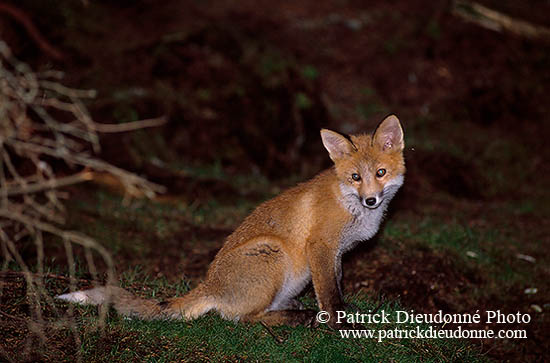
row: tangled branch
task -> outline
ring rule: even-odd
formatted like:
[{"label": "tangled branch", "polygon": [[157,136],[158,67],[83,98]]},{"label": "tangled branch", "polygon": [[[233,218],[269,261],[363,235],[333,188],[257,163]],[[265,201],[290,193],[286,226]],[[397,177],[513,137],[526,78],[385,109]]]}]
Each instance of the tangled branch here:
[{"label": "tangled branch", "polygon": [[[5,277],[10,263],[16,263],[26,283],[27,299],[32,309],[28,327],[43,343],[46,338],[43,327],[48,324],[43,316],[41,304],[47,304],[59,315],[58,321],[67,322],[78,344],[79,336],[69,308],[69,315],[61,314],[44,288],[44,234],[54,235],[63,241],[69,267],[70,289],[76,290],[75,266],[73,244],[83,249],[88,269],[93,279],[97,280],[98,273],[93,254],[100,257],[108,268],[107,283],[115,283],[112,257],[107,249],[91,238],[76,232],[67,231],[62,228],[65,218],[65,209],[61,201],[64,197],[61,187],[90,180],[95,172],[109,173],[124,186],[127,196],[145,195],[150,198],[165,190],[162,186],[152,183],[137,175],[124,170],[94,156],[100,149],[98,132],[117,132],[161,125],[165,120],[161,118],[117,125],[94,123],[82,100],[95,97],[95,91],[73,89],[59,84],[60,72],[35,73],[25,64],[14,58],[6,44],[0,40],[0,248],[3,258],[0,277]],[[18,249],[23,241],[33,241],[36,248],[37,266],[30,266]],[[0,298],[4,284],[0,282]],[[105,318],[106,312],[104,308],[100,315]],[[0,346],[0,355],[5,350]]]}]

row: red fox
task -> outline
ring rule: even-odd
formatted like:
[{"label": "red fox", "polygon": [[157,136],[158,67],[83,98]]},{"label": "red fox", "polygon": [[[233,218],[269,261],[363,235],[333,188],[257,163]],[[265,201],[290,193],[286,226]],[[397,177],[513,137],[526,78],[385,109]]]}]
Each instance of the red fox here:
[{"label": "red fox", "polygon": [[[336,311],[344,310],[340,283],[342,274],[341,256],[359,242],[372,238],[377,232],[389,203],[403,183],[405,170],[403,151],[404,147],[403,130],[397,117],[391,114],[379,124],[372,135],[364,134],[347,136],[325,129],[321,130],[322,142],[334,163],[333,167],[265,202],[256,208],[228,238],[210,266],[205,280],[186,295],[163,302],[138,298],[118,287],[102,287],[60,295],[56,297],[70,302],[95,305],[110,302],[120,314],[145,319],[194,319],[210,311],[217,311],[223,318],[248,322],[262,322],[268,325],[295,325],[311,323],[315,312],[303,309],[296,297],[311,280],[319,308],[336,317]],[[330,319],[329,326],[337,328],[336,319]]]}]

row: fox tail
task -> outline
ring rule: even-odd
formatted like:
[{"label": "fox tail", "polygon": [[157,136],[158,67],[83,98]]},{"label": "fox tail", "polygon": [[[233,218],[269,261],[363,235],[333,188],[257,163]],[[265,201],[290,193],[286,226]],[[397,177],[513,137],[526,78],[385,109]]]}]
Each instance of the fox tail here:
[{"label": "fox tail", "polygon": [[190,320],[200,316],[213,309],[215,306],[213,298],[205,294],[205,289],[204,285],[200,285],[182,297],[174,298],[164,302],[159,302],[153,299],[146,299],[138,297],[128,291],[116,286],[109,286],[97,287],[92,289],[73,292],[56,296],[56,298],[64,301],[86,305],[93,305],[112,304],[116,311],[123,316],[138,318],[146,320],[164,320],[168,319],[181,320]]}]

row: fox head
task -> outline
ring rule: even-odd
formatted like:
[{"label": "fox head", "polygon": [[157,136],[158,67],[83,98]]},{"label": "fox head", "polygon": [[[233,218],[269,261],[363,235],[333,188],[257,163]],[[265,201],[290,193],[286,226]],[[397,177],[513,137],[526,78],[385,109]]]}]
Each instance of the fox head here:
[{"label": "fox head", "polygon": [[403,183],[405,170],[403,151],[404,147],[403,130],[397,116],[390,115],[379,124],[372,135],[366,134],[352,135],[348,137],[326,129],[320,130],[323,143],[335,165],[336,172],[340,183],[340,190],[344,199],[354,204],[353,209],[361,208],[376,209],[381,205],[385,205],[392,198]]}]

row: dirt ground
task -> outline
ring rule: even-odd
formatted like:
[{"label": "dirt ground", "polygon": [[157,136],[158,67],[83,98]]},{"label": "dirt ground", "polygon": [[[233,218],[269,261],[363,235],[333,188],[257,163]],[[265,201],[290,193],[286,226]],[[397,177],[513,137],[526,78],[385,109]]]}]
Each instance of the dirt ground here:
[{"label": "dirt ground", "polygon": [[[185,164],[218,163],[227,174],[265,175],[275,185],[285,185],[289,172],[303,179],[329,164],[318,138],[319,127],[330,127],[349,133],[369,130],[387,113],[398,113],[410,141],[406,149],[407,181],[392,208],[415,221],[434,211],[451,223],[457,219],[471,226],[489,226],[513,236],[514,240],[538,260],[545,262],[550,232],[547,206],[510,218],[507,202],[529,200],[549,203],[550,150],[545,139],[549,132],[550,39],[532,40],[508,33],[489,30],[452,15],[450,2],[410,1],[311,1],[289,2],[263,1],[211,1],[201,2],[161,1],[100,1],[64,3],[55,9],[55,1],[24,1],[18,5],[30,15],[44,36],[63,53],[63,60],[54,60],[39,49],[20,23],[0,12],[0,36],[9,43],[16,55],[36,67],[64,69],[69,85],[99,89],[98,99],[88,105],[95,119],[107,123],[167,115],[170,122],[154,134],[104,136],[101,156],[117,165],[139,173],[168,187],[168,200],[206,200],[227,194],[226,204],[244,198],[255,204],[265,196],[219,179],[200,180],[168,170],[151,161],[150,155]],[[473,294],[479,286],[498,284],[482,269],[463,269],[454,256],[418,244],[404,245],[397,236],[393,250],[383,249],[375,243],[345,256],[345,291],[360,291],[400,302],[422,312],[453,312],[497,309],[514,312],[527,299],[522,284],[486,294]],[[166,241],[162,251],[152,248],[142,256],[118,255],[120,266],[147,265],[148,271],[174,280],[183,275],[195,282],[201,278],[221,243],[237,222],[217,228],[201,227],[182,221],[177,238],[211,241],[201,245],[183,245],[175,237]],[[529,339],[524,342],[480,342],[489,357],[505,361],[543,361],[548,358],[548,318],[527,326]],[[550,3],[543,1],[529,3],[484,1],[486,5],[541,26],[549,26]],[[533,274],[541,283],[541,299],[548,298],[548,266],[542,266]],[[87,202],[90,186],[71,188],[72,198]],[[502,180],[496,177],[492,161],[502,170]],[[153,245],[155,238],[146,235],[142,240]],[[90,212],[89,221],[102,218]],[[496,151],[487,150],[488,145],[499,145]],[[128,231],[130,238],[143,231]]]}]

